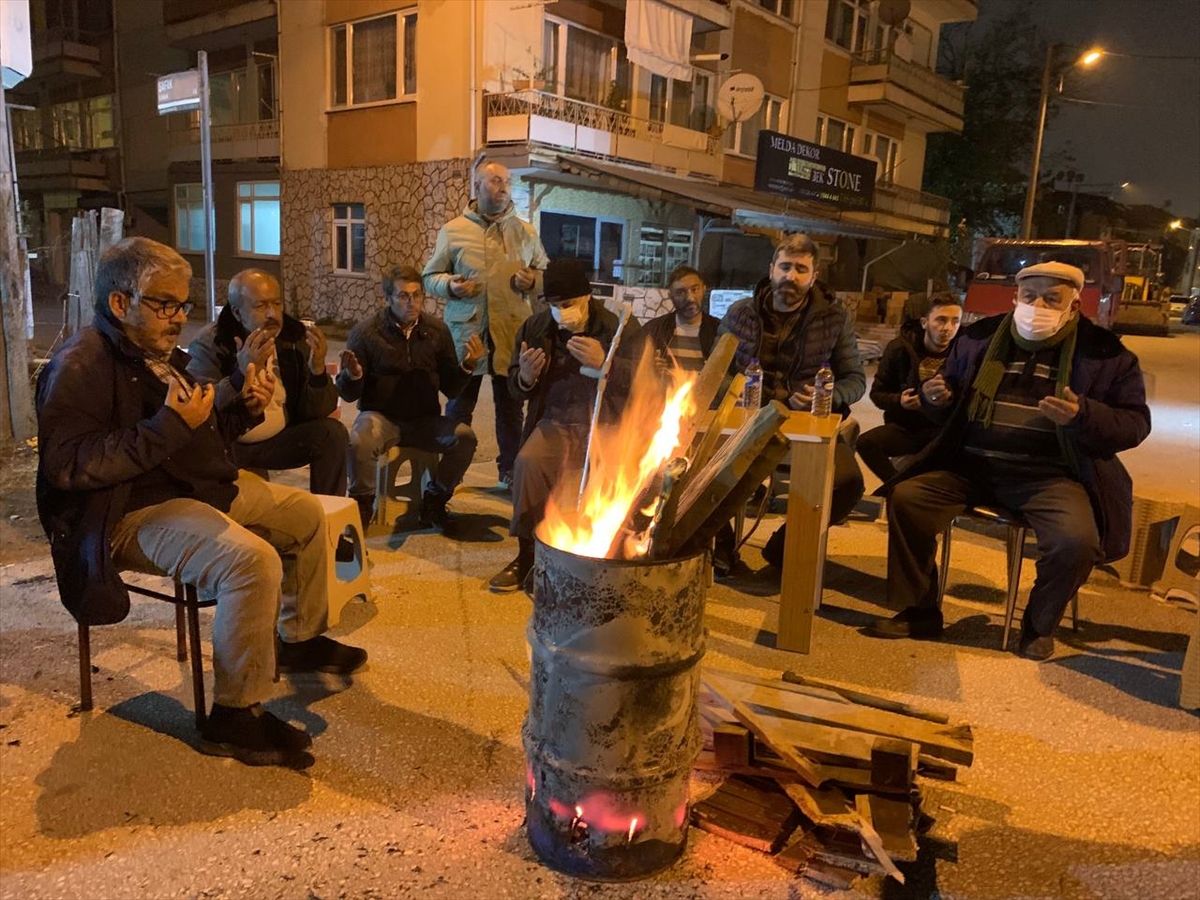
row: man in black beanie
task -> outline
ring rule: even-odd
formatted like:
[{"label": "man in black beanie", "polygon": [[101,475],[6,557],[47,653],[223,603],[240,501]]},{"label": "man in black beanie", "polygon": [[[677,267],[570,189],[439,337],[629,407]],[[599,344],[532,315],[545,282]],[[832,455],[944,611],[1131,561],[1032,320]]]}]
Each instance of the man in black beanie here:
[{"label": "man in black beanie", "polygon": [[[563,479],[580,478],[600,372],[620,321],[599,299],[593,299],[585,268],[577,259],[551,260],[544,277],[544,299],[548,307],[525,320],[517,335],[508,374],[508,389],[517,400],[530,400],[521,445],[513,469],[513,513],[509,532],[518,538],[519,555],[488,582],[493,592],[512,592],[523,586],[533,562],[533,535],[555,486]],[[606,420],[619,412],[629,392],[633,372],[642,350],[645,336],[633,318],[626,324],[609,376],[602,413]]]}]

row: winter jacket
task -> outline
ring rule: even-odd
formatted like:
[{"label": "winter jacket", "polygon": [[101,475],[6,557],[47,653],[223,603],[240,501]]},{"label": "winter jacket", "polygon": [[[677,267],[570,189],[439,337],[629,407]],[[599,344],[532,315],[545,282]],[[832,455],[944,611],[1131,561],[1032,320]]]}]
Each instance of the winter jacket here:
[{"label": "winter jacket", "polygon": [[[556,332],[559,327],[548,309],[536,313],[523,323],[517,335],[508,374],[509,393],[519,401],[529,400],[522,438],[523,443],[544,415],[549,380],[546,376],[553,368]],[[631,315],[624,329],[609,374],[602,411],[605,421],[611,421],[618,415],[630,390],[634,373],[645,345],[645,336],[636,319]],[[618,317],[604,306],[602,301],[592,298],[589,302],[588,324],[580,335],[597,339],[607,353],[619,323]],[[530,348],[541,347],[547,355],[547,363],[542,375],[530,391],[520,384],[519,347],[523,341]]]},{"label": "winter jacket", "polygon": [[[285,315],[275,342],[279,372],[286,394],[286,416],[289,425],[327,417],[337,407],[338,393],[330,377],[324,372],[312,374],[308,366],[309,352],[304,323]],[[205,327],[189,345],[188,372],[201,383],[218,383],[219,402],[225,399],[225,392],[239,393],[244,385],[244,374],[238,366],[235,336],[244,340],[247,336],[230,308],[226,306],[219,315],[217,321]]]},{"label": "winter jacket", "polygon": [[[832,411],[841,415],[849,414],[849,407],[863,396],[866,386],[865,374],[858,351],[852,322],[848,313],[821,282],[816,282],[811,289],[798,326],[792,333],[799,339],[786,375],[791,392],[799,392],[806,383],[811,383],[822,364],[828,361],[835,378],[832,399]],[[751,360],[760,357],[763,326],[762,321],[764,305],[772,302],[771,280],[763,279],[756,287],[754,295],[735,302],[721,321],[719,334],[732,333],[740,340],[733,362],[738,371],[745,371]]]},{"label": "winter jacket", "polygon": [[[1151,416],[1146,402],[1143,376],[1136,356],[1124,347],[1117,336],[1080,315],[1069,385],[1079,397],[1079,414],[1063,430],[1074,447],[1079,466],[1079,479],[1089,494],[1106,562],[1116,561],[1128,553],[1132,529],[1132,480],[1116,454],[1139,445],[1151,431]],[[961,451],[966,425],[970,390],[993,335],[1005,316],[997,316],[977,321],[961,331],[942,372],[956,399],[948,411],[935,409],[922,401],[927,411],[944,419],[947,423],[938,436],[898,476],[881,487],[878,493],[888,493],[898,482],[921,473],[949,467]]]},{"label": "winter jacket", "polygon": [[[660,353],[666,352],[674,335],[676,324],[676,315],[673,311],[647,321],[642,327],[647,338],[652,341],[655,349]],[[703,313],[700,324],[699,341],[703,355],[707,359],[717,338],[720,322],[717,318],[707,313]]]},{"label": "winter jacket", "polygon": [[937,427],[922,410],[906,410],[901,405],[901,395],[907,389],[917,390],[920,386],[920,362],[925,353],[924,345],[925,333],[919,322],[911,321],[902,327],[898,336],[885,347],[870,389],[870,399],[883,413],[885,423],[898,425],[913,433],[926,432]]},{"label": "winter jacket", "polygon": [[[85,327],[60,348],[38,378],[36,397],[40,454],[36,488],[39,517],[49,539],[61,600],[80,624],[108,624],[121,621],[128,613],[129,597],[110,552],[110,531],[127,512],[177,497],[190,497],[227,512],[236,494],[237,468],[229,451],[229,443],[263,419],[249,412],[240,397],[212,414],[207,422],[192,431],[179,414],[164,405],[167,388],[146,365],[144,355],[109,318],[98,315],[91,326]],[[186,352],[175,350],[170,361],[188,381]]]},{"label": "winter jacket", "polygon": [[[464,213],[446,223],[438,233],[433,254],[423,270],[425,292],[445,299],[444,319],[452,334],[454,347],[461,353],[471,335],[480,335],[486,346],[490,342],[490,372],[502,375],[508,371],[516,331],[534,309],[533,302],[542,292],[542,274],[549,261],[539,237],[531,224],[521,219],[511,207],[495,221],[489,222],[479,214],[476,201],[471,201]],[[451,279],[457,275],[476,281],[482,289],[473,297],[458,299],[450,292]],[[511,281],[515,273],[528,266],[538,270],[534,286],[526,293],[517,292]],[[474,374],[487,374],[489,362],[486,357],[475,367]]]},{"label": "winter jacket", "polygon": [[363,369],[363,377],[355,381],[344,369],[337,377],[337,387],[342,397],[349,402],[358,401],[359,410],[379,412],[395,422],[407,422],[439,415],[441,411],[439,391],[450,397],[457,396],[472,376],[462,370],[450,332],[444,323],[431,314],[421,313],[416,326],[407,339],[389,308],[385,306],[375,316],[356,325],[347,339],[346,348],[354,352]]}]

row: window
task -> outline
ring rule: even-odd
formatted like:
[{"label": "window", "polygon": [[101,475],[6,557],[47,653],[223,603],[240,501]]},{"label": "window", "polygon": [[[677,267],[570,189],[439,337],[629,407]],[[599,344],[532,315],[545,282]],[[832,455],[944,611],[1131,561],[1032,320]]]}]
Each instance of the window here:
[{"label": "window", "polygon": [[[866,47],[871,38],[870,25],[870,0],[828,0],[828,9],[826,21],[825,39],[857,54],[869,49],[878,49]],[[877,29],[874,38],[879,40],[883,32]]]},{"label": "window", "polygon": [[665,277],[677,266],[691,262],[692,240],[692,232],[686,229],[668,228],[657,225],[643,225],[640,230],[639,239],[639,266],[636,284],[648,286],[664,286]]},{"label": "window", "polygon": [[830,148],[849,153],[853,152],[856,132],[855,126],[845,122],[826,116],[817,116],[816,143]]},{"label": "window", "polygon": [[205,238],[203,192],[202,185],[198,183],[176,184],[174,191],[175,211],[175,247],[182,252],[201,253],[205,252]]},{"label": "window", "polygon": [[280,194],[279,181],[265,182],[242,182],[238,184],[238,247],[240,255],[270,256],[277,257],[280,252]]},{"label": "window", "polygon": [[743,121],[731,124],[725,131],[725,147],[728,151],[751,157],[756,157],[759,133],[764,130],[782,132],[786,119],[784,112],[784,100],[767,94],[762,105],[754,115]]},{"label": "window", "polygon": [[630,95],[631,68],[623,44],[610,37],[558,20],[546,18],[543,30],[543,58],[540,69],[529,74],[535,78],[543,77],[546,82],[546,90],[575,100],[622,109],[622,101],[627,102]]},{"label": "window", "polygon": [[333,225],[333,268],[337,274],[366,273],[366,229],[365,206],[361,204],[336,204],[333,208],[334,212]]},{"label": "window", "polygon": [[865,132],[863,138],[862,155],[878,160],[877,178],[880,183],[888,183],[894,181],[899,151],[899,143],[895,138],[891,138],[870,132]]},{"label": "window", "polygon": [[691,81],[668,79],[658,75],[651,75],[649,119],[656,122],[667,122],[680,127],[706,133],[715,123],[715,114],[709,103],[711,76],[695,69]]},{"label": "window", "polygon": [[40,150],[43,145],[41,130],[40,111],[35,109],[24,109],[9,107],[12,118],[14,149],[18,151]]},{"label": "window", "polygon": [[417,89],[416,44],[417,13],[392,14],[334,26],[330,30],[330,105],[335,108],[391,101],[414,95]]},{"label": "window", "polygon": [[791,21],[793,14],[794,0],[758,0],[759,6]]}]

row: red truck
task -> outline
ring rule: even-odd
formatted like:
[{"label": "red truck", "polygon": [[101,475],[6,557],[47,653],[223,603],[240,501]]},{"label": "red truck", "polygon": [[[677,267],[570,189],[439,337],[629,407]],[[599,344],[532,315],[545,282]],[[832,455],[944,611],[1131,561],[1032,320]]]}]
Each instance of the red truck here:
[{"label": "red truck", "polygon": [[1022,268],[1046,261],[1057,261],[1076,266],[1084,272],[1085,284],[1081,296],[1081,311],[1095,322],[1110,329],[1117,323],[1126,272],[1126,242],[1118,240],[1089,241],[1077,240],[1031,240],[984,238],[976,248],[977,263],[973,277],[968,286],[964,307],[964,325],[976,319],[1010,311],[1015,295],[1015,276]]}]

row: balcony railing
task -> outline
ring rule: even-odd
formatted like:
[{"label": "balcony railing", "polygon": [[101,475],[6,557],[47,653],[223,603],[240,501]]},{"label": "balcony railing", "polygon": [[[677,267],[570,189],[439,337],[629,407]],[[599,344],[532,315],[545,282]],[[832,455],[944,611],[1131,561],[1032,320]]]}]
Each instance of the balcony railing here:
[{"label": "balcony railing", "polygon": [[[899,58],[887,47],[854,54],[851,75],[851,86],[882,80],[890,81],[919,98],[958,118],[962,117],[964,106],[964,87],[921,65]],[[884,72],[870,71],[876,67],[886,67]]]},{"label": "balcony railing", "polygon": [[[279,119],[272,119],[254,122],[217,125],[212,126],[210,137],[212,144],[225,143],[279,140]],[[200,141],[200,129],[196,127],[169,132],[171,148],[177,148],[198,145]]]},{"label": "balcony railing", "polygon": [[941,226],[948,226],[950,217],[950,199],[941,196],[888,183],[877,183],[875,189],[875,211],[888,213],[919,221]]}]

